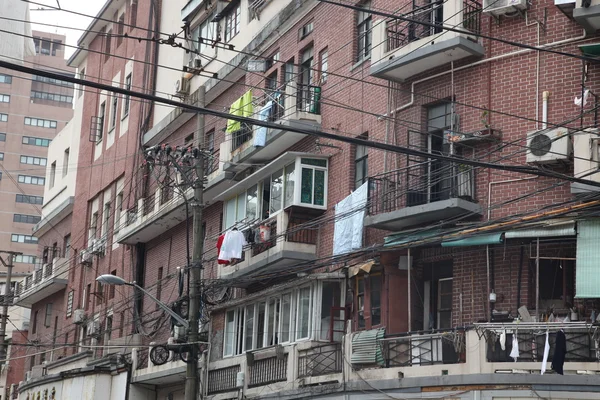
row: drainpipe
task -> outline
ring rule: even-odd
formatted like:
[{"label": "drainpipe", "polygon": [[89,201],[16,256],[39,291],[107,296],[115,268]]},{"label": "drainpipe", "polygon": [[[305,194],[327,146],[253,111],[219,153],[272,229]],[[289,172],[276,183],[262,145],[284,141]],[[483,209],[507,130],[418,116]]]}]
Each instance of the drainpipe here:
[{"label": "drainpipe", "polygon": [[[415,100],[415,88],[417,84],[443,76],[451,72],[450,69],[424,78],[416,81],[413,81],[411,87],[411,100],[407,103],[386,114],[380,116],[378,120],[389,117],[413,105]],[[454,72],[469,68],[489,62],[499,60],[533,51],[533,49],[523,49],[516,51],[503,54],[477,61],[460,67],[454,68]],[[587,35],[584,29],[582,36],[577,37],[554,42],[543,45],[537,46],[537,49],[543,49],[567,44],[586,39]]]},{"label": "drainpipe", "polygon": [[412,314],[411,307],[412,309],[411,298],[411,274],[412,264],[411,253],[411,249],[410,246],[407,250],[407,257],[408,255],[407,264],[407,272],[408,288],[407,292],[408,298],[408,332],[412,332]]},{"label": "drainpipe", "polygon": [[543,94],[542,118],[542,129],[546,129],[547,128],[548,114],[548,102],[550,94],[550,92],[548,91],[544,91]]}]

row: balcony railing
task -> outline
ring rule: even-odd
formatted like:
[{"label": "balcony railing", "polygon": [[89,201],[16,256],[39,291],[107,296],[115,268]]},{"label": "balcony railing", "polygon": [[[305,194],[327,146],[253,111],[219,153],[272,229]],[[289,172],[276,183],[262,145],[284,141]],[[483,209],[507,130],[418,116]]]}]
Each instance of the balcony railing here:
[{"label": "balcony railing", "polygon": [[[540,326],[540,328],[525,328],[519,327],[518,331],[506,329],[505,350],[502,349],[499,339],[499,335],[500,331],[495,331],[487,330],[485,335],[487,360],[490,362],[516,362],[510,355],[512,350],[513,336],[516,333],[519,345],[519,356],[516,361],[519,362],[541,362],[543,359],[546,335],[546,326]],[[592,336],[592,332],[585,328],[577,329],[565,329],[566,344],[567,352],[565,358],[565,362],[600,362],[600,345],[596,342]],[[548,361],[551,362],[554,351],[556,339],[556,329],[552,329],[549,333],[549,341],[550,349]]]},{"label": "balcony railing", "polygon": [[236,365],[232,366],[208,371],[208,394],[213,394],[235,390],[236,386],[237,373],[240,372],[240,365]]},{"label": "balcony railing", "polygon": [[[411,12],[404,15],[413,21],[408,22],[395,19],[387,22],[387,51],[392,51],[396,49],[401,48],[414,41],[442,32],[444,23],[447,17],[444,14],[444,4],[448,2],[438,1],[415,9]],[[481,4],[475,0],[463,0],[464,4],[462,10],[463,18],[461,27],[474,33],[479,33],[481,25]]]},{"label": "balcony railing", "polygon": [[241,122],[241,129],[237,131],[231,133],[232,141],[231,149],[233,150],[237,149],[252,138],[253,133],[252,126]]},{"label": "balcony railing", "polygon": [[321,87],[309,85],[300,84],[298,85],[297,110],[313,114],[320,115],[320,107],[321,91]]},{"label": "balcony railing", "polygon": [[217,171],[218,171],[220,163],[220,149],[216,148],[218,149],[214,149],[209,157],[205,157],[204,160],[205,163],[204,168],[205,175],[207,176]]},{"label": "balcony railing", "polygon": [[143,216],[147,215],[153,211],[155,206],[155,194],[154,192],[145,197],[144,199]]},{"label": "balcony railing", "polygon": [[375,215],[396,210],[405,207],[415,206],[453,198],[460,198],[470,201],[475,201],[474,175],[472,167],[465,165],[446,165],[436,161],[430,161],[413,165],[403,170],[386,173],[369,178],[369,203],[368,207],[370,215]]},{"label": "balcony railing", "polygon": [[48,278],[53,275],[53,263],[48,263],[47,265],[46,263],[43,269],[44,278]]},{"label": "balcony railing", "polygon": [[335,373],[342,372],[343,362],[342,346],[339,342],[334,344],[330,344],[299,351],[298,356],[298,378],[318,376]]},{"label": "balcony railing", "polygon": [[33,277],[34,275],[33,283],[36,284],[40,283],[42,281],[43,275],[43,269],[39,269],[35,271]]},{"label": "balcony railing", "polygon": [[278,382],[287,381],[287,374],[288,354],[286,353],[279,357],[271,357],[259,360],[255,360],[249,369],[250,375],[248,386],[253,387],[261,386]]},{"label": "balcony railing", "polygon": [[268,232],[269,239],[264,241],[260,241],[251,245],[252,249],[252,257],[256,256],[276,246],[277,240],[277,220],[273,220],[268,222],[261,225],[258,229],[263,232]]},{"label": "balcony railing", "polygon": [[417,334],[387,337],[380,342],[381,345],[386,367],[398,367],[417,366],[441,364],[452,364],[465,362],[465,331],[442,331],[433,333]]}]

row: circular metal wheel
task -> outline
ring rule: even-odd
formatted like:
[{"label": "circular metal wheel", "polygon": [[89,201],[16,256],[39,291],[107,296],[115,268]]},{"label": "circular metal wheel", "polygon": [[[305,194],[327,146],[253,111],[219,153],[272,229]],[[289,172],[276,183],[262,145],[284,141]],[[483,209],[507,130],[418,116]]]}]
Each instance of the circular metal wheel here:
[{"label": "circular metal wheel", "polygon": [[179,355],[181,360],[187,363],[191,361],[191,354],[189,346],[185,346],[185,345],[180,348],[180,350]]},{"label": "circular metal wheel", "polygon": [[162,345],[157,345],[150,350],[150,358],[154,365],[164,365],[169,359],[170,353],[166,346]]}]

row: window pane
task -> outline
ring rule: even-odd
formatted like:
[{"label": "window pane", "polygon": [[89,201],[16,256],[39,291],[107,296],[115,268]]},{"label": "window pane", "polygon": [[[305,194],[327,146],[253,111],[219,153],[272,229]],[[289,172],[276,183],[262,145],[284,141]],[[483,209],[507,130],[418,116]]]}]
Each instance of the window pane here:
[{"label": "window pane", "polygon": [[261,213],[262,211],[261,217],[263,220],[269,218],[270,196],[270,178],[268,178],[263,181],[262,188],[262,202]]},{"label": "window pane", "polygon": [[320,159],[302,158],[301,161],[302,164],[306,165],[310,165],[323,167],[327,167],[327,160]]},{"label": "window pane", "polygon": [[235,198],[226,202],[225,219],[225,228],[227,229],[234,225],[236,221],[236,198]]},{"label": "window pane", "polygon": [[254,221],[257,217],[258,200],[257,195],[257,185],[255,185],[249,189],[246,194],[246,214],[248,221]]},{"label": "window pane", "polygon": [[233,310],[227,312],[226,317],[226,322],[224,336],[225,334],[224,343],[224,355],[233,355],[233,351],[235,334],[235,311]]},{"label": "window pane", "polygon": [[302,167],[301,190],[301,203],[312,204],[313,202],[313,169],[303,168]]},{"label": "window pane", "polygon": [[267,339],[269,346],[275,345],[279,343],[279,334],[278,330],[279,324],[279,316],[280,308],[279,299],[272,299],[269,303],[268,333]]},{"label": "window pane", "polygon": [[314,205],[324,206],[325,192],[325,171],[321,170],[315,170],[314,195]]},{"label": "window pane", "polygon": [[291,164],[285,167],[285,194],[284,207],[287,207],[293,204],[294,199],[295,171],[295,164]]},{"label": "window pane", "polygon": [[311,288],[309,287],[301,288],[298,294],[298,323],[296,328],[297,334],[297,339],[308,338],[309,334],[310,312],[310,300]]},{"label": "window pane", "polygon": [[254,323],[254,304],[246,307],[246,318],[245,325],[246,329],[245,336],[245,349],[246,351],[254,349],[253,348]]},{"label": "window pane", "polygon": [[237,196],[237,221],[240,221],[246,218],[246,209],[245,204],[246,206],[245,200],[246,200],[244,194]]},{"label": "window pane", "polygon": [[257,328],[257,337],[256,348],[260,348],[265,347],[264,342],[264,338],[265,316],[265,309],[266,303],[262,302],[258,304]]},{"label": "window pane", "polygon": [[291,326],[290,322],[291,312],[291,294],[287,294],[282,296],[282,313],[281,317],[282,319],[280,337],[281,335],[281,342],[286,342],[290,341],[290,336]]},{"label": "window pane", "polygon": [[283,191],[283,168],[282,170],[277,171],[272,175],[271,186],[271,197],[270,212],[273,213],[281,209],[282,205]]}]

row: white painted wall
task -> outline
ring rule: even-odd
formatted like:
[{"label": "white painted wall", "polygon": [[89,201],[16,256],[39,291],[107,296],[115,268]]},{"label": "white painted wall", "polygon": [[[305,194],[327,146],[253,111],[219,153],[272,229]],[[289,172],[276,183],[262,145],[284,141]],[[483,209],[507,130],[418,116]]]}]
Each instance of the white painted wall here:
[{"label": "white painted wall", "polygon": [[[159,66],[168,66],[178,70],[173,70],[159,67],[157,71],[156,89],[155,94],[160,97],[171,97],[164,93],[173,94],[176,81],[181,78],[182,74],[181,70],[183,66],[185,53],[183,49],[172,47],[168,45],[162,45],[159,47],[158,62]],[[179,33],[183,24],[181,17],[181,10],[189,0],[169,0],[168,5],[164,4],[161,8],[160,31],[166,33]],[[153,120],[153,124],[157,123],[167,116],[171,112],[173,108],[165,105],[155,104]]]},{"label": "white painted wall", "polygon": [[[50,144],[48,150],[48,160],[46,174],[46,181],[44,193],[44,203],[42,209],[42,218],[44,218],[69,197],[75,195],[75,184],[78,166],[78,156],[80,140],[83,104],[83,100],[85,93],[79,98],[75,92],[76,102],[73,117],[68,123],[55,137]],[[56,161],[56,170],[54,186],[50,189],[50,175],[51,165]],[[64,155],[65,149],[69,149],[68,170],[66,176],[63,176]]]}]

